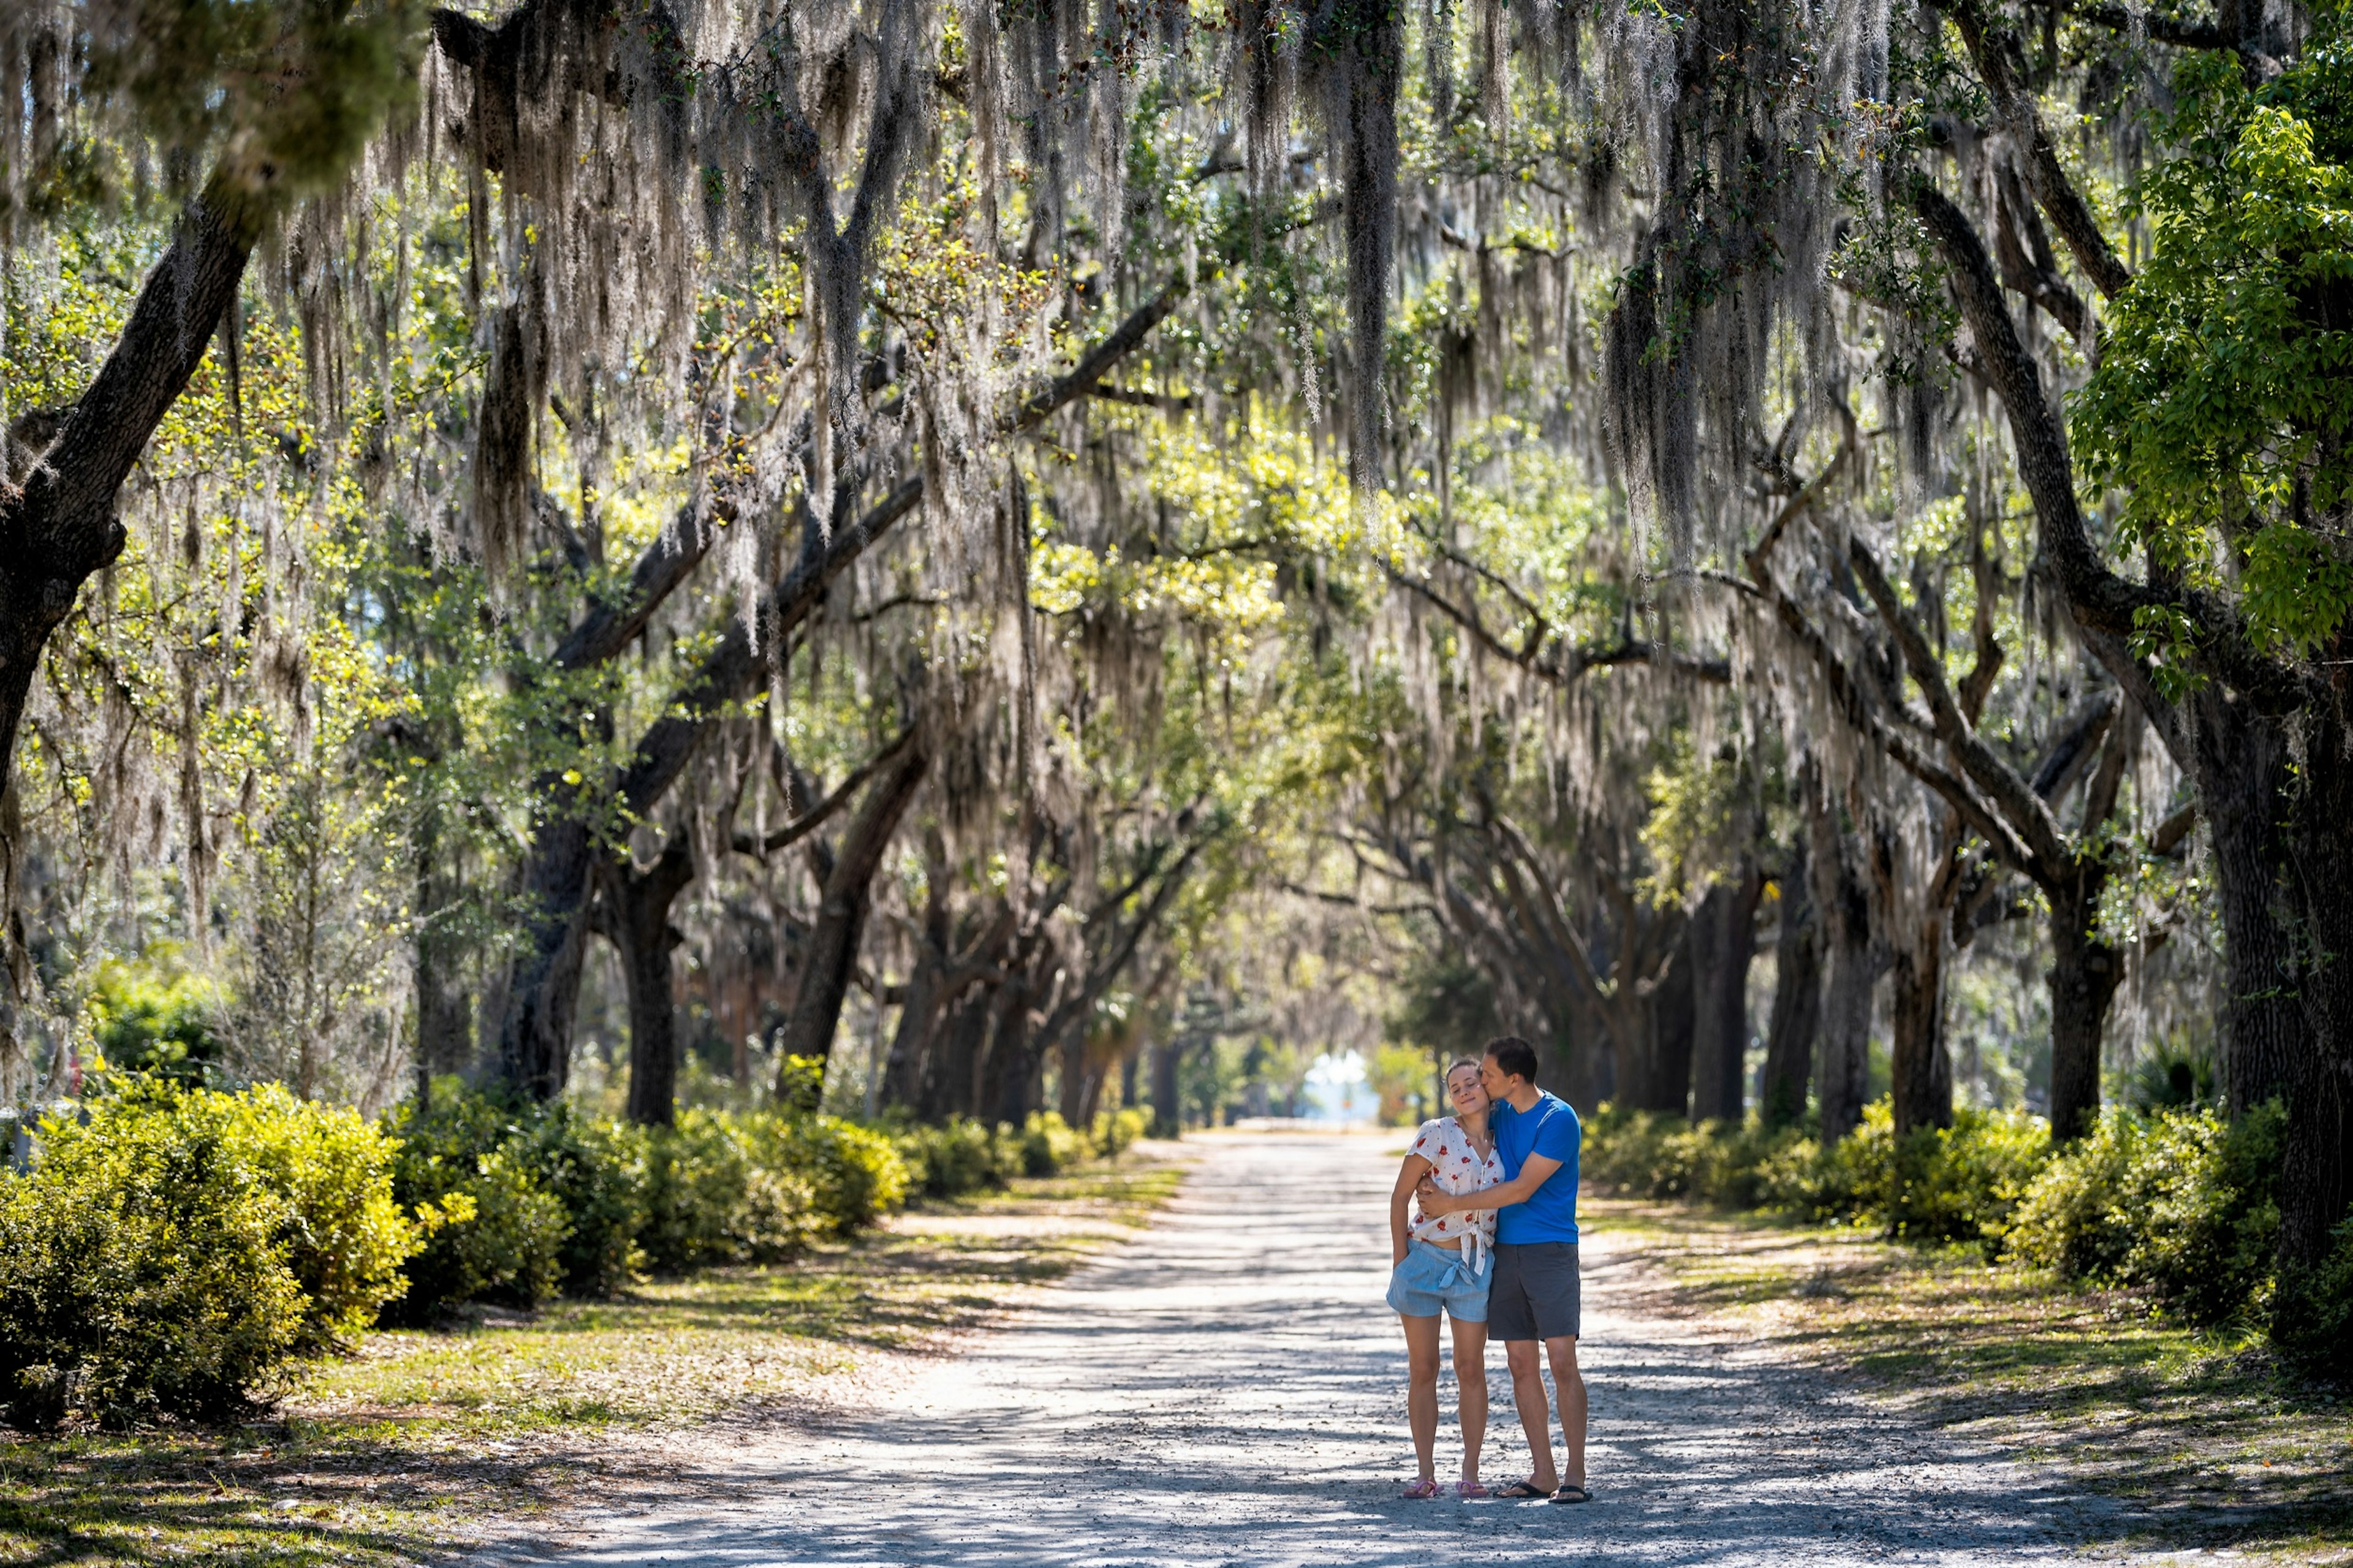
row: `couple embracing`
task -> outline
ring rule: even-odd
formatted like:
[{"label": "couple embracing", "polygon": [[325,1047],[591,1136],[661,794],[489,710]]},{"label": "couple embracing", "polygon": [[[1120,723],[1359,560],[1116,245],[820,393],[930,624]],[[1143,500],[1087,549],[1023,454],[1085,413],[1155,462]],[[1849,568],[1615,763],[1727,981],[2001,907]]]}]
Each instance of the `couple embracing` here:
[{"label": "couple embracing", "polygon": [[[1446,1069],[1446,1092],[1455,1114],[1424,1123],[1405,1159],[1390,1204],[1394,1267],[1387,1301],[1400,1316],[1409,1352],[1409,1417],[1420,1475],[1403,1495],[1421,1500],[1440,1495],[1434,1469],[1441,1312],[1451,1321],[1464,1456],[1453,1495],[1585,1503],[1586,1390],[1576,1361],[1580,1311],[1576,1205],[1581,1126],[1567,1102],[1535,1087],[1536,1053],[1525,1040],[1508,1036],[1489,1043],[1481,1060],[1457,1060]],[[1477,1478],[1488,1413],[1484,1351],[1491,1332],[1504,1341],[1519,1415],[1532,1452],[1532,1475],[1492,1492]],[[1547,1361],[1554,1373],[1564,1439],[1565,1465],[1555,1468],[1542,1368]]]}]

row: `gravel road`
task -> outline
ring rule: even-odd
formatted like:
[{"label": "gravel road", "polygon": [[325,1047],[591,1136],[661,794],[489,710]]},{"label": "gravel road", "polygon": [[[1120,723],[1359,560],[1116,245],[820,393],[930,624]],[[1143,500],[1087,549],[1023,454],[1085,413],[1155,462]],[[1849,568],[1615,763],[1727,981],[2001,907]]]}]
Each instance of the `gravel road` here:
[{"label": "gravel road", "polygon": [[[612,1499],[559,1549],[512,1547],[476,1555],[474,1563],[719,1568],[957,1563],[1155,1568],[1537,1563],[1715,1564],[2000,1563],[2063,1559],[2124,1533],[2112,1505],[2071,1492],[2063,1479],[1877,1411],[1814,1373],[1777,1363],[1715,1325],[1642,1313],[1640,1261],[1599,1234],[1587,1239],[1584,1360],[1592,1399],[1591,1504],[1409,1502],[1396,1495],[1412,1469],[1404,1426],[1402,1338],[1381,1301],[1387,1269],[1385,1201],[1398,1138],[1272,1135],[1203,1140],[1207,1155],[1147,1234],[1071,1279],[1046,1304],[883,1396],[872,1413],[713,1454],[695,1501]],[[1491,1347],[1490,1482],[1524,1473],[1526,1461],[1498,1347]],[[1450,1426],[1441,1426],[1440,1475],[1456,1460]]]}]

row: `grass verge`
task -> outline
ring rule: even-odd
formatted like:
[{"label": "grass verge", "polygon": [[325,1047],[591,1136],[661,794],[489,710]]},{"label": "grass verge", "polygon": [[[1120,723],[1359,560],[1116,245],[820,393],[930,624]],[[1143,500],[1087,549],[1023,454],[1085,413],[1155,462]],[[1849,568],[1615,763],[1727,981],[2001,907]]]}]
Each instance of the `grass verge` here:
[{"label": "grass verge", "polygon": [[1585,1200],[1597,1229],[1620,1233],[1662,1269],[1683,1309],[1729,1318],[1787,1356],[1861,1382],[1877,1397],[1935,1425],[1995,1439],[2025,1458],[2060,1466],[2094,1489],[2131,1500],[2151,1547],[2227,1548],[2286,1561],[2353,1563],[2353,1399],[2283,1373],[2253,1337],[2196,1331],[2153,1315],[2147,1302],[2128,1293],[2070,1291],[2036,1271],[1987,1264],[1972,1248],[1915,1248],[1841,1230],[1658,1205]]},{"label": "grass verge", "polygon": [[383,1568],[441,1555],[561,1504],[590,1486],[651,1497],[679,1484],[680,1460],[663,1436],[714,1422],[807,1422],[906,1356],[938,1352],[1138,1226],[1176,1190],[1182,1167],[1155,1152],[1015,1184],[1010,1191],[917,1207],[867,1236],[820,1248],[791,1266],[716,1270],[685,1279],[648,1282],[610,1302],[560,1302],[535,1315],[487,1313],[445,1330],[372,1333],[356,1356],[316,1367],[271,1417],[230,1429],[0,1438],[0,1564],[127,1565],[195,1561],[227,1568],[354,1564]]}]

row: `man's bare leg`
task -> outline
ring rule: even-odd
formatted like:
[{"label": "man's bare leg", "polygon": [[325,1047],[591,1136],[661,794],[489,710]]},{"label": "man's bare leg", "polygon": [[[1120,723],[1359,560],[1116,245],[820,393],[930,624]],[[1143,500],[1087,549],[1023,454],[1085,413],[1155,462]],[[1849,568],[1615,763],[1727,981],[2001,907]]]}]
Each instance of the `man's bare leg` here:
[{"label": "man's bare leg", "polygon": [[[1565,1454],[1564,1472],[1567,1483],[1582,1486],[1585,1480],[1588,1414],[1588,1394],[1577,1359],[1577,1341],[1573,1336],[1546,1339],[1543,1343],[1554,1375],[1564,1439]],[[1539,1384],[1538,1410],[1543,1409]]]},{"label": "man's bare leg", "polygon": [[[1538,1341],[1506,1341],[1507,1363],[1513,1379],[1515,1406],[1531,1451],[1533,1465],[1530,1484],[1541,1491],[1551,1492],[1560,1484],[1549,1436],[1550,1412],[1543,1381]],[[1582,1386],[1579,1383],[1579,1401],[1582,1409]]]}]

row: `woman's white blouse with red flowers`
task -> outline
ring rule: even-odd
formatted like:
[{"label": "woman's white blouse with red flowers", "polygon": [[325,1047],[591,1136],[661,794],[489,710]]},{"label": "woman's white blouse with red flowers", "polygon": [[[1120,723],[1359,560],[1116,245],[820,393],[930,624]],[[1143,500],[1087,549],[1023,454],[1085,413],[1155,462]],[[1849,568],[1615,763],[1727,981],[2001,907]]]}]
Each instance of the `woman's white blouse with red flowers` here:
[{"label": "woman's white blouse with red flowers", "polygon": [[[1482,1156],[1457,1119],[1449,1116],[1424,1122],[1409,1152],[1429,1162],[1435,1184],[1449,1194],[1459,1195],[1502,1184],[1505,1178],[1500,1157],[1493,1146]],[[1467,1243],[1463,1248],[1473,1275],[1483,1274],[1486,1254],[1494,1237],[1496,1212],[1490,1209],[1419,1216],[1409,1230],[1412,1238],[1451,1247]]]}]

